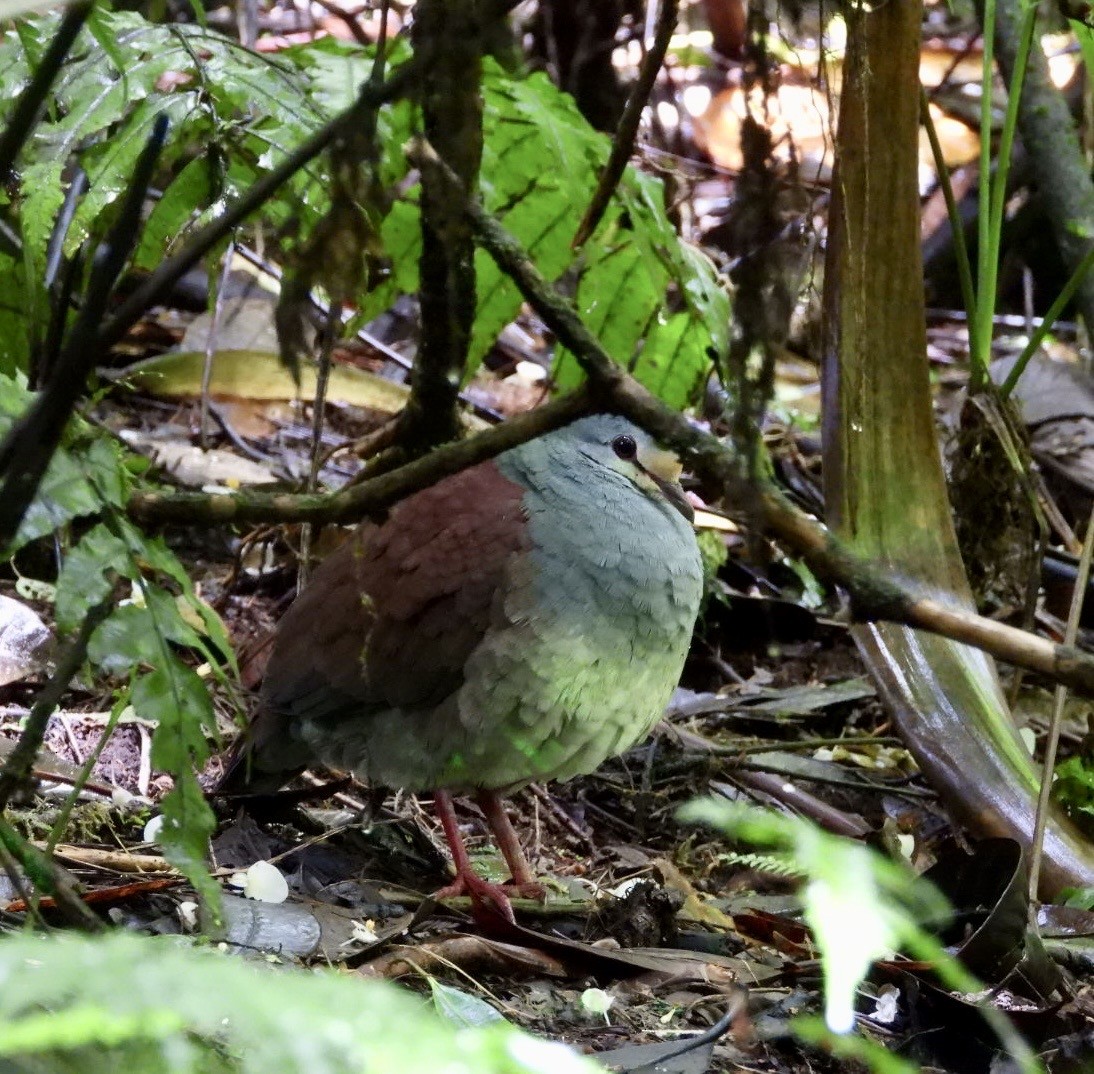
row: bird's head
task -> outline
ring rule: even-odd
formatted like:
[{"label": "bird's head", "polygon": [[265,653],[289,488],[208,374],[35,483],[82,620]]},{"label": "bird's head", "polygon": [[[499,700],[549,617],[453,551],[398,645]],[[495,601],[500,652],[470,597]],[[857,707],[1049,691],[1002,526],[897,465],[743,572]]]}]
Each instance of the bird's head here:
[{"label": "bird's head", "polygon": [[690,522],[694,517],[694,511],[678,481],[682,470],[680,461],[674,453],[661,447],[644,431],[626,419],[615,415],[593,415],[573,423],[565,431],[575,436],[578,450],[595,466],[607,468],[623,476],[648,495],[663,498]]}]

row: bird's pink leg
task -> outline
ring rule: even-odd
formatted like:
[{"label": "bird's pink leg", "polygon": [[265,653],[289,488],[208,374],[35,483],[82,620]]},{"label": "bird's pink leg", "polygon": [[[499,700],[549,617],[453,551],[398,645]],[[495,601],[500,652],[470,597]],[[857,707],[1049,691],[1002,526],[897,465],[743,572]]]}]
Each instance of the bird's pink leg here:
[{"label": "bird's pink leg", "polygon": [[500,796],[496,791],[481,791],[476,796],[476,800],[483,812],[496,840],[498,846],[511,872],[512,882],[505,887],[518,896],[543,901],[546,897],[546,891],[543,885],[536,877],[527,860]]},{"label": "bird's pink leg", "polygon": [[451,851],[456,875],[453,882],[435,893],[433,897],[439,901],[463,895],[470,896],[474,907],[483,907],[498,912],[506,922],[516,923],[513,911],[505,890],[499,885],[493,884],[480,877],[473,869],[457,823],[451,795],[446,791],[437,790],[434,794],[434,806]]}]

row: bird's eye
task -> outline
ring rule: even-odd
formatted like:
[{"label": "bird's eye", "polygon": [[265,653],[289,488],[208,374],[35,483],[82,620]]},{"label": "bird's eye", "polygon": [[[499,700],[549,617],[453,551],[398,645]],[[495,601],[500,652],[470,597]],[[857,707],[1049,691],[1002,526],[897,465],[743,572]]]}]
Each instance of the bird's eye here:
[{"label": "bird's eye", "polygon": [[630,461],[635,459],[637,455],[637,444],[632,436],[624,434],[612,439],[611,446],[618,457],[624,460]]}]

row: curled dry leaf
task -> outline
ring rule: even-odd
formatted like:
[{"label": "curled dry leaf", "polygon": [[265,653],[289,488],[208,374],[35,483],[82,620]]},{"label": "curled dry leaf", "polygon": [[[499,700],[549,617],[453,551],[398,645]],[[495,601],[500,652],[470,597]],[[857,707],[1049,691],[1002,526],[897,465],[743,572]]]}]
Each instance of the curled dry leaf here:
[{"label": "curled dry leaf", "polygon": [[52,645],[52,634],[35,612],[20,602],[9,597],[0,595],[0,686],[19,680],[39,669],[44,662]]},{"label": "curled dry leaf", "polygon": [[135,432],[125,432],[123,437],[133,448],[144,453],[182,485],[205,488],[212,486],[220,488],[232,488],[273,482],[277,478],[271,468],[227,450],[219,449],[203,450],[183,439],[155,437]]},{"label": "curled dry leaf", "polygon": [[279,869],[268,861],[258,860],[242,873],[242,886],[244,894],[247,898],[261,902],[277,904],[286,901],[289,892],[287,881]]}]

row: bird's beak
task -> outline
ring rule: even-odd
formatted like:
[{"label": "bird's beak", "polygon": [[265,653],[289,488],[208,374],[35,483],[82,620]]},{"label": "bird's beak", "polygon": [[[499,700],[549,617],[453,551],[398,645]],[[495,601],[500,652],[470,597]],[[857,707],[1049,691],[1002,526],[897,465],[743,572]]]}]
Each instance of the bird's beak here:
[{"label": "bird's beak", "polygon": [[694,518],[694,508],[688,500],[679,482],[682,469],[679,459],[670,451],[653,447],[641,449],[636,461],[641,469],[653,482],[669,502],[674,507],[691,523]]}]

